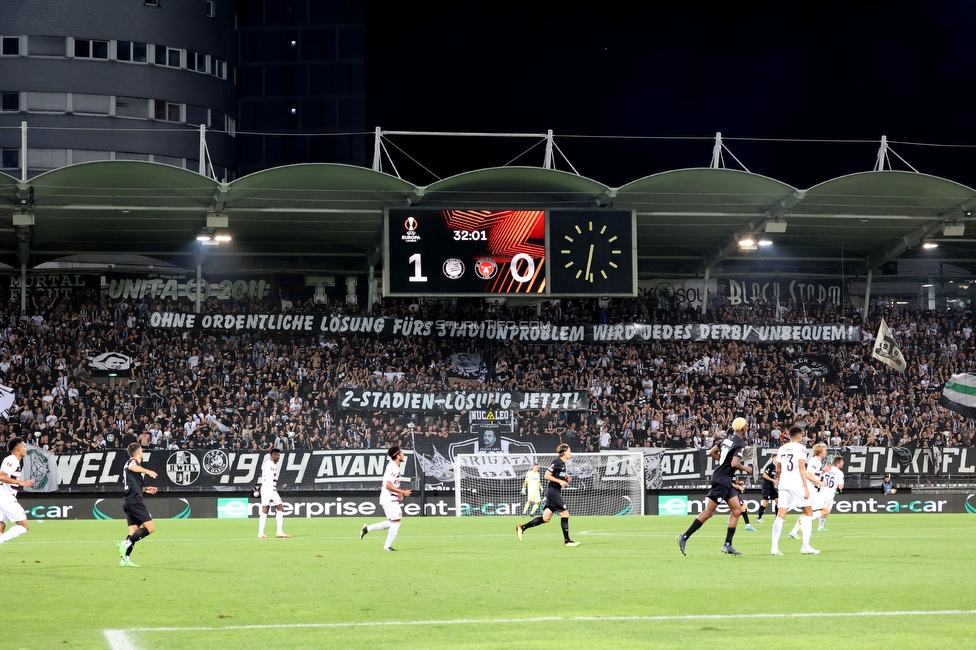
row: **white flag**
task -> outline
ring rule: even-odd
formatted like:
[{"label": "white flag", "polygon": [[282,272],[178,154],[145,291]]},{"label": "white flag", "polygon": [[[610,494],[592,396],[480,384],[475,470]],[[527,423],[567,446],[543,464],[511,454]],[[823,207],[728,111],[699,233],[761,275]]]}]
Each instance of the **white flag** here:
[{"label": "white flag", "polygon": [[14,404],[16,395],[14,389],[1,384],[0,385],[0,417],[7,419],[9,418],[9,413]]},{"label": "white flag", "polygon": [[875,342],[872,356],[899,372],[904,372],[906,369],[906,361],[901,351],[897,346],[892,336],[891,332],[884,319],[882,319]]},{"label": "white flag", "polygon": [[26,480],[33,480],[33,487],[23,489],[29,492],[55,492],[58,488],[58,481],[57,460],[55,454],[45,449],[31,445],[27,445],[27,452],[24,458],[21,479]]}]

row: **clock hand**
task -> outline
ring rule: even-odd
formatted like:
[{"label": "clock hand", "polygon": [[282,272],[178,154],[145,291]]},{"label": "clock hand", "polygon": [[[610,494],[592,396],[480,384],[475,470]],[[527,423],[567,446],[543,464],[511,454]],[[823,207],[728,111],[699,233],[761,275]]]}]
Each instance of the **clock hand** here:
[{"label": "clock hand", "polygon": [[584,279],[589,279],[590,275],[590,271],[595,244],[591,244],[589,248],[588,260],[584,276]]}]

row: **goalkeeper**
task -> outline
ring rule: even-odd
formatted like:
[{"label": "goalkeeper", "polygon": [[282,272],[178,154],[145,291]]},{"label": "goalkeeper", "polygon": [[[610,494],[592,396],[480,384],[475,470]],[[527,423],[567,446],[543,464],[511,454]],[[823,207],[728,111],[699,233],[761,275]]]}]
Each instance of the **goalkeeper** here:
[{"label": "goalkeeper", "polygon": [[535,514],[538,510],[541,504],[541,479],[539,471],[539,464],[536,460],[532,465],[531,469],[526,473],[522,487],[521,494],[527,498],[523,508],[523,515],[528,514]]}]

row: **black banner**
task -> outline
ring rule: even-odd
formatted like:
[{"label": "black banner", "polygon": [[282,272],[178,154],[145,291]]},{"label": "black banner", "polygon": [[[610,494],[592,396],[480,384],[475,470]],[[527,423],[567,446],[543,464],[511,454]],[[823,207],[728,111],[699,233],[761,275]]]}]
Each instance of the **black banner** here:
[{"label": "black banner", "polygon": [[[26,280],[27,296],[29,305],[31,299],[43,295],[47,296],[52,299],[71,300],[81,297],[92,300],[98,300],[100,292],[100,276],[92,274],[72,273],[48,273],[42,274],[32,273],[27,275]],[[0,283],[0,298],[8,302],[17,303],[21,300],[22,281],[19,273],[15,275],[7,275]]]},{"label": "black banner", "polygon": [[[212,450],[145,450],[143,466],[158,473],[158,479],[146,478],[146,484],[170,491],[248,491],[260,479],[260,468],[268,452],[236,452],[216,449]],[[380,490],[381,479],[388,460],[386,449],[339,451],[295,451],[282,453],[278,485],[281,491],[321,491]],[[122,450],[58,456],[58,478],[60,491],[99,492],[122,491],[122,467],[129,456]],[[406,483],[411,481],[413,462],[406,462],[404,472]]]},{"label": "black banner", "polygon": [[540,392],[504,391],[492,392],[470,391],[446,391],[426,393],[398,391],[372,391],[360,389],[338,389],[337,394],[337,407],[341,410],[425,413],[439,413],[497,409],[518,411],[548,409],[560,411],[589,411],[589,393],[584,391],[560,392]]},{"label": "black banner", "polygon": [[279,332],[317,334],[337,334],[356,333],[390,337],[434,337],[451,339],[517,341],[537,343],[560,342],[580,342],[584,343],[677,341],[700,342],[712,340],[739,341],[754,343],[824,342],[857,343],[862,341],[860,326],[832,323],[797,325],[750,323],[695,324],[637,323],[619,324],[557,325],[543,322],[425,320],[410,318],[352,316],[330,313],[299,313],[195,314],[156,311],[149,313],[147,325],[152,328],[184,331],[197,330],[221,333],[260,332]]}]

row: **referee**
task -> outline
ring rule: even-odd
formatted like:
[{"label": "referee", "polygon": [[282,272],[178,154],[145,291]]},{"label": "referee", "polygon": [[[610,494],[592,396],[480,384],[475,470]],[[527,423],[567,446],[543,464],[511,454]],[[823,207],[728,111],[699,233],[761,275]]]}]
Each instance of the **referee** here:
[{"label": "referee", "polygon": [[525,524],[516,526],[518,539],[521,540],[524,530],[549,522],[554,513],[559,513],[561,518],[561,525],[564,538],[564,546],[571,547],[579,546],[578,542],[571,540],[569,536],[569,520],[570,514],[563,501],[561,493],[561,489],[569,484],[572,478],[568,473],[565,463],[573,456],[568,444],[560,444],[556,450],[558,456],[551,464],[547,470],[544,478],[549,482],[544,500],[545,508],[542,515],[536,517]]}]

